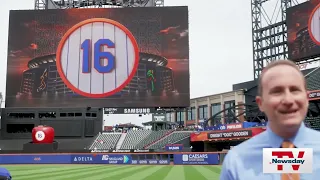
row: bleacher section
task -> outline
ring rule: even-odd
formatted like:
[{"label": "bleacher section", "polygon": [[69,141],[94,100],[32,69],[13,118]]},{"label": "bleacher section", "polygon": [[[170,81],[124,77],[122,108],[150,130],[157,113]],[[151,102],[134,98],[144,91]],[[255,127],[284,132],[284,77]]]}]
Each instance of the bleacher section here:
[{"label": "bleacher section", "polygon": [[140,143],[152,133],[152,131],[150,130],[130,130],[128,132],[120,149],[136,149],[136,146]]},{"label": "bleacher section", "polygon": [[306,78],[307,89],[310,91],[315,90],[319,90],[320,88],[320,80],[319,82],[320,76],[320,67],[316,68],[316,69],[305,76]]},{"label": "bleacher section", "polygon": [[90,150],[95,150],[93,149],[100,150],[115,149],[118,141],[119,141],[120,137],[121,137],[122,133],[101,133],[103,134],[99,134],[97,138],[94,141],[90,148]]},{"label": "bleacher section", "polygon": [[174,131],[172,130],[162,130],[158,131],[153,131],[150,135],[145,138],[139,143],[136,145],[135,149],[143,149],[147,146],[158,140],[164,136]]},{"label": "bleacher section", "polygon": [[157,131],[147,130],[129,130],[125,136],[125,137],[120,148],[117,145],[123,133],[103,133],[98,135],[94,140],[91,146],[90,145],[90,150],[98,150],[119,149],[154,149],[163,148],[166,144],[171,143],[175,143],[190,137],[191,131],[185,131],[163,130]]},{"label": "bleacher section", "polygon": [[186,138],[189,138],[191,133],[193,133],[190,131],[176,131],[172,133],[163,138],[151,145],[146,148],[149,149],[161,149],[167,145],[168,144],[174,144]]}]

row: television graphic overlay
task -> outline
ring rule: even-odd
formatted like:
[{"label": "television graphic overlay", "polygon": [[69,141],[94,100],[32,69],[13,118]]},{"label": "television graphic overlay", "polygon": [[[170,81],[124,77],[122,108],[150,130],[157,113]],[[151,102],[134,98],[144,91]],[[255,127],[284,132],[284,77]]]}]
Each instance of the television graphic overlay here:
[{"label": "television graphic overlay", "polygon": [[188,34],[188,7],[174,7],[156,8],[149,8],[79,9],[61,9],[47,11],[21,10],[10,11],[8,54],[6,107],[108,107],[121,108],[176,107],[189,107],[190,92],[189,87],[189,57]]},{"label": "television graphic overlay", "polygon": [[313,169],[312,167],[313,163],[313,149],[309,148],[264,148],[263,151],[263,173],[312,173]]},{"label": "television graphic overlay", "polygon": [[287,9],[286,22],[288,30],[287,29],[288,41],[288,56],[290,60],[297,61],[305,60],[311,58],[318,57],[320,53],[320,43],[319,38],[320,40],[320,28],[316,26],[318,26],[319,22],[319,7],[320,0],[311,0],[313,1],[308,1],[292,7]]}]

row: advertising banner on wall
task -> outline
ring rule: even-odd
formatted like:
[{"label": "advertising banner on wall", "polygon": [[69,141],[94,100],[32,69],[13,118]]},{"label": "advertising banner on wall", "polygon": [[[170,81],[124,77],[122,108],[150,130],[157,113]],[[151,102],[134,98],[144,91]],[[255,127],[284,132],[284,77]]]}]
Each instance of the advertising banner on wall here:
[{"label": "advertising banner on wall", "polygon": [[174,154],[174,164],[179,165],[215,165],[219,164],[219,154],[211,154],[199,153],[195,153],[193,154]]},{"label": "advertising banner on wall", "polygon": [[234,123],[232,124],[226,124],[226,129],[239,129],[243,128],[243,124],[241,123]]},{"label": "advertising banner on wall", "polygon": [[155,164],[161,165],[165,165],[170,164],[170,160],[167,159],[165,160],[149,159],[144,159],[146,160],[132,160],[132,164],[143,165],[157,165]]},{"label": "advertising banner on wall", "polygon": [[256,135],[261,133],[261,132],[265,131],[265,128],[257,127],[253,127],[255,128],[245,129],[241,129],[227,130],[207,131],[199,132],[195,132],[190,134],[190,138],[191,142],[204,141],[218,140],[216,141],[225,140],[235,139],[239,140],[239,138],[245,139],[250,138]]},{"label": "advertising banner on wall", "polygon": [[155,122],[165,122],[166,120],[166,114],[152,114],[152,121]]},{"label": "advertising banner on wall", "polygon": [[157,113],[156,108],[104,108],[104,114],[146,114]]},{"label": "advertising banner on wall", "polygon": [[59,9],[53,9],[49,11],[27,10],[10,10],[7,70],[6,107],[142,107],[188,107],[190,103],[189,72],[188,7],[144,7],[142,8],[109,8]]},{"label": "advertising banner on wall", "polygon": [[[167,158],[156,158],[155,155],[150,159],[146,158],[138,159],[133,159],[133,154],[67,154],[63,155],[59,154],[46,155],[36,154],[32,155],[18,154],[13,154],[11,155],[0,155],[0,164],[119,164],[123,165],[138,164],[160,164],[158,165],[170,164],[170,160]],[[138,154],[141,156],[146,156],[144,155]]]},{"label": "advertising banner on wall", "polygon": [[309,101],[313,101],[318,100],[320,99],[320,90],[312,90],[314,91],[309,91],[308,93]]},{"label": "advertising banner on wall", "polygon": [[94,157],[92,153],[91,155],[89,154],[87,155],[71,155],[71,163],[76,164],[93,164],[97,162],[96,160],[97,158],[95,156]]},{"label": "advertising banner on wall", "polygon": [[168,151],[182,151],[183,149],[183,144],[168,144],[165,146],[165,150]]},{"label": "advertising banner on wall", "polygon": [[250,130],[237,130],[239,131],[227,132],[212,132],[208,133],[208,139],[212,139],[229,138],[237,138],[252,137],[252,131]]},{"label": "advertising banner on wall", "polygon": [[132,160],[130,155],[114,155],[110,154],[112,155],[98,155],[97,159],[98,158],[102,157],[101,158],[101,160],[103,164],[131,164]]},{"label": "advertising banner on wall", "polygon": [[71,162],[70,155],[48,155],[28,154],[26,155],[0,155],[0,164],[70,164]]}]

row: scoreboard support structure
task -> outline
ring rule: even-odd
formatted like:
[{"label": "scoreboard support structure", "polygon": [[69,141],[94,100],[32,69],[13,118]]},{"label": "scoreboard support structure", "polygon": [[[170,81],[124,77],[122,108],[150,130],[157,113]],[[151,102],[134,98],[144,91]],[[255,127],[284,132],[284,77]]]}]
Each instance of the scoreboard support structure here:
[{"label": "scoreboard support structure", "polygon": [[[252,31],[253,59],[254,79],[258,79],[261,73],[263,68],[269,63],[275,60],[282,59],[288,59],[287,31],[286,18],[286,13],[288,8],[295,6],[307,0],[296,1],[288,0],[251,0]],[[315,61],[320,59],[320,58],[313,58],[296,63],[300,64]]]},{"label": "scoreboard support structure", "polygon": [[35,0],[35,10],[57,9],[61,9],[80,8],[106,8],[125,7],[163,7],[164,5],[164,0],[92,0],[40,0]]}]

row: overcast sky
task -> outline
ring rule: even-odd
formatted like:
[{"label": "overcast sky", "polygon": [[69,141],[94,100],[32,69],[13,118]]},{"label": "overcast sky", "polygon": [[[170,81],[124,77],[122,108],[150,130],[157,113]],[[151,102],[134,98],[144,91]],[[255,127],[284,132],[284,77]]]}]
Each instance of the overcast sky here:
[{"label": "overcast sky", "polygon": [[[203,0],[199,1],[195,0],[165,0],[165,6],[189,6],[189,12],[190,52],[190,62],[191,98],[220,93],[232,90],[232,84],[253,80],[252,40],[251,9],[250,4],[251,0]],[[0,54],[1,58],[0,83],[0,91],[5,94],[7,57],[8,26],[9,10],[15,10],[20,9],[22,10],[34,8],[34,0],[11,0],[1,2],[0,20],[1,24],[0,47],[2,50]],[[269,11],[273,11],[275,5],[270,5]]]}]

